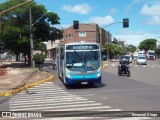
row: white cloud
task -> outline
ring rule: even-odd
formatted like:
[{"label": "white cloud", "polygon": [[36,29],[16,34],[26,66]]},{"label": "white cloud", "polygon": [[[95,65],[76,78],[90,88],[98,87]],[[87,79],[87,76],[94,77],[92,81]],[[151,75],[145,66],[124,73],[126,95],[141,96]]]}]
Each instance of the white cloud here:
[{"label": "white cloud", "polygon": [[118,30],[114,35],[115,37],[121,40],[127,41],[126,42],[127,44],[131,44],[137,46],[138,46],[140,42],[146,39],[153,38],[155,38],[156,40],[157,36],[158,35],[153,34],[150,30],[150,32],[136,31],[122,30]]},{"label": "white cloud", "polygon": [[160,15],[160,4],[156,4],[156,5],[149,6],[146,4],[145,3],[141,10],[141,12],[140,10],[141,14],[146,15]]},{"label": "white cloud", "polygon": [[116,8],[112,8],[110,9],[109,10],[109,14],[113,14],[117,13],[117,9]]},{"label": "white cloud", "polygon": [[147,24],[156,25],[160,25],[160,16],[154,16],[150,18],[147,22]]},{"label": "white cloud", "polygon": [[81,4],[77,5],[73,5],[75,6],[67,5],[63,6],[62,9],[63,10],[74,13],[78,13],[83,15],[87,14],[91,11],[91,7],[87,4]]},{"label": "white cloud", "polygon": [[130,4],[128,4],[126,8],[126,12],[129,13],[129,12],[134,6],[136,4],[140,2],[140,0],[132,0]]},{"label": "white cloud", "polygon": [[116,33],[118,35],[142,35],[146,34],[146,33],[142,31],[138,31],[124,30],[117,30]]},{"label": "white cloud", "polygon": [[59,24],[52,26],[55,27],[59,29],[65,29],[71,26],[71,24]]},{"label": "white cloud", "polygon": [[112,16],[108,15],[109,16],[103,16],[105,17],[98,16],[92,17],[89,19],[89,23],[96,23],[101,26],[102,25],[106,25],[114,22],[114,20]]}]

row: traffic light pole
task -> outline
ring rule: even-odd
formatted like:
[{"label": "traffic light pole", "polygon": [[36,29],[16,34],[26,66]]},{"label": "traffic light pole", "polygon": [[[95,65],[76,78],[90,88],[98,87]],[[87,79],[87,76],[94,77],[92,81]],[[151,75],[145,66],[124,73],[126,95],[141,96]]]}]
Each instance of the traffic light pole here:
[{"label": "traffic light pole", "polygon": [[124,23],[122,22],[115,22],[108,25],[101,28],[105,28],[110,26],[114,24],[120,23]]},{"label": "traffic light pole", "polygon": [[[121,23],[123,23],[123,26],[124,28],[129,27],[129,19],[128,18],[124,18],[122,22],[115,22],[103,27],[104,28],[108,27],[114,24]],[[110,40],[109,35],[110,37],[110,33],[108,31],[107,40],[107,45],[109,45]],[[107,52],[107,60],[109,60],[109,49]],[[101,38],[100,41],[103,41],[101,39],[103,38],[101,37],[99,38]],[[101,36],[101,32],[100,31],[100,36]],[[102,43],[101,42],[101,44],[102,44]]]}]

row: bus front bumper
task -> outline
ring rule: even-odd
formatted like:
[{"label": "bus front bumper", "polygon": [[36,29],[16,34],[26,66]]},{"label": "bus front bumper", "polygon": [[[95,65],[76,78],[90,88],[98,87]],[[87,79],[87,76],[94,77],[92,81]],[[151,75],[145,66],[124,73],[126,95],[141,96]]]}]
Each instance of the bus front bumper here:
[{"label": "bus front bumper", "polygon": [[66,83],[66,84],[70,85],[68,84],[88,84],[101,83],[101,75],[100,77],[94,78],[75,78],[73,79],[65,77]]}]

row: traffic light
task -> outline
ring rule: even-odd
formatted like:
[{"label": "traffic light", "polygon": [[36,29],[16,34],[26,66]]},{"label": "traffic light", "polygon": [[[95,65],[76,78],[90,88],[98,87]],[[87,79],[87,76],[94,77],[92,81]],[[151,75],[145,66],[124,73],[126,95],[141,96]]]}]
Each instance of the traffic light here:
[{"label": "traffic light", "polygon": [[73,23],[73,29],[79,29],[79,21],[78,20],[74,20]]},{"label": "traffic light", "polygon": [[124,18],[123,21],[123,28],[125,28],[129,27],[129,19],[128,18]]}]

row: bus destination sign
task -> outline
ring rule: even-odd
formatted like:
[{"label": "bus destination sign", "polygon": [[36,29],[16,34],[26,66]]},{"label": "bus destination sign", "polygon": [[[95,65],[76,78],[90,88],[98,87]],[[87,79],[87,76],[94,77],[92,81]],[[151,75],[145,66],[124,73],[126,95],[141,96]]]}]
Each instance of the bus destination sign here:
[{"label": "bus destination sign", "polygon": [[87,44],[89,45],[68,45],[66,46],[66,50],[88,50],[99,49],[99,46],[97,45],[91,45]]}]

